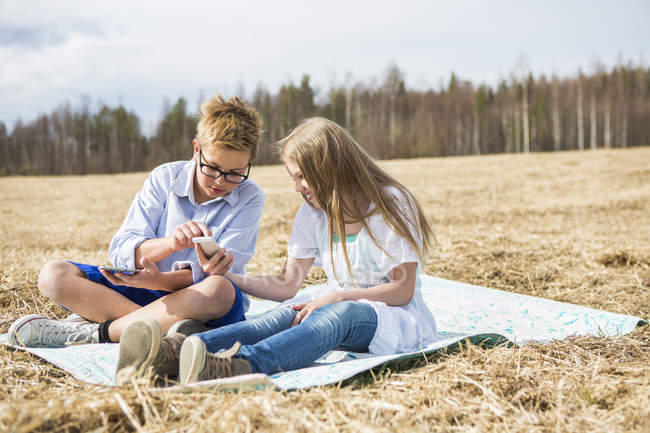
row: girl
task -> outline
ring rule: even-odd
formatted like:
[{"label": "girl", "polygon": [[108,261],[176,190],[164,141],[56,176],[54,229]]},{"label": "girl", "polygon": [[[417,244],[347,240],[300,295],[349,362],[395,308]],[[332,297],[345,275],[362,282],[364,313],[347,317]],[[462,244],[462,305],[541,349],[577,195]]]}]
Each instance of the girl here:
[{"label": "girl", "polygon": [[[418,202],[402,185],[378,166],[344,129],[335,123],[319,117],[304,120],[288,137],[280,141],[282,162],[305,201],[297,212],[288,246],[288,258],[280,277],[226,274],[241,290],[255,296],[285,302],[278,307],[253,319],[186,337],[177,333],[161,339],[161,331],[155,321],[136,322],[126,329],[122,337],[116,378],[118,383],[126,383],[134,376],[142,375],[150,367],[159,375],[178,372],[182,384],[254,372],[269,374],[306,367],[327,352],[340,346],[352,351],[379,354],[414,351],[436,339],[436,324],[419,291],[421,264],[431,244],[433,233]],[[313,286],[297,294],[310,268],[314,264],[323,266],[328,280],[325,284]]]}]

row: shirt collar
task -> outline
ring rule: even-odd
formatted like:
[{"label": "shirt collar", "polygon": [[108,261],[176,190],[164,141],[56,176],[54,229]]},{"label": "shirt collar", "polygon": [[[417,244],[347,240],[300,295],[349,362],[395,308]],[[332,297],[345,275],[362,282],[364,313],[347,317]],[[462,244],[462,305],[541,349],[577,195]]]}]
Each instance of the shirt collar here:
[{"label": "shirt collar", "polygon": [[[192,203],[196,204],[193,189],[193,182],[196,171],[196,164],[193,160],[189,160],[183,167],[181,171],[174,181],[171,188],[172,192],[181,197],[188,197]],[[234,207],[239,200],[239,190],[242,186],[240,185],[230,193],[222,197],[216,198],[203,203],[201,204],[206,204],[222,200]]]},{"label": "shirt collar", "polygon": [[194,200],[193,193],[193,181],[195,170],[195,164],[193,160],[191,160],[186,162],[178,176],[174,180],[171,187],[172,192],[178,196],[181,197],[187,196]]},{"label": "shirt collar", "polygon": [[229,204],[234,207],[239,200],[239,191],[242,186],[242,184],[240,184],[240,185],[228,194],[220,198],[214,199],[217,200],[223,200],[227,202]]}]

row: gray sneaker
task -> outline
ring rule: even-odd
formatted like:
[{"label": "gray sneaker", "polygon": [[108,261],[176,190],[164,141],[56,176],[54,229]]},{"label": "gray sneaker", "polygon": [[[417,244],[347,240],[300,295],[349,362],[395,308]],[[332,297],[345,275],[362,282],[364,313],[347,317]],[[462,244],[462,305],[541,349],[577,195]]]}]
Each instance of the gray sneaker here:
[{"label": "gray sneaker", "polygon": [[159,324],[153,319],[147,319],[129,324],[120,337],[120,351],[115,375],[116,385],[124,385],[130,383],[134,378],[143,377],[151,372],[158,378],[178,376],[178,362],[181,345],[185,339],[185,335],[178,333],[168,333],[167,337],[163,337]]},{"label": "gray sneaker", "polygon": [[199,381],[236,376],[251,373],[251,368],[247,360],[232,357],[238,353],[242,343],[237,342],[228,350],[214,354],[208,352],[204,342],[198,336],[192,336],[185,339],[180,350],[179,371],[179,379],[182,384],[187,384]]},{"label": "gray sneaker", "polygon": [[168,330],[167,335],[172,335],[178,333],[188,336],[198,333],[204,332],[210,329],[201,322],[197,320],[193,319],[183,319],[173,324]]},{"label": "gray sneaker", "polygon": [[51,348],[58,348],[73,344],[98,343],[98,330],[99,324],[90,322],[83,319],[65,320],[53,320],[41,315],[27,315],[15,321],[11,326],[8,332],[8,342],[13,345],[28,347]]}]

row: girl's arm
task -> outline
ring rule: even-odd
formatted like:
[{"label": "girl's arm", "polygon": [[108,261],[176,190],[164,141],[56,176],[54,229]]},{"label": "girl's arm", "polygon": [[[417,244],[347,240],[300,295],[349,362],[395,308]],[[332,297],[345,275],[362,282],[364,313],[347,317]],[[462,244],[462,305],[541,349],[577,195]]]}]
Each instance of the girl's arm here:
[{"label": "girl's arm", "polygon": [[415,289],[417,263],[412,262],[408,263],[404,263],[393,268],[390,273],[391,282],[382,284],[364,289],[356,290],[348,290],[331,293],[306,303],[294,305],[293,309],[299,311],[293,321],[292,326],[300,323],[315,310],[329,304],[348,300],[355,301],[363,299],[374,301],[380,301],[392,306],[399,306],[408,304],[412,299]]},{"label": "girl's arm", "polygon": [[280,276],[252,276],[235,274],[228,272],[223,274],[232,281],[243,291],[249,294],[260,298],[278,301],[284,301],[293,297],[302,285],[314,261],[314,258],[306,258],[300,259],[288,257]]},{"label": "girl's arm", "polygon": [[403,263],[393,268],[390,273],[391,282],[382,284],[359,290],[349,290],[338,292],[342,297],[339,301],[365,299],[373,301],[379,301],[391,306],[399,306],[408,304],[412,299],[415,289],[417,264],[413,262],[409,263]]}]

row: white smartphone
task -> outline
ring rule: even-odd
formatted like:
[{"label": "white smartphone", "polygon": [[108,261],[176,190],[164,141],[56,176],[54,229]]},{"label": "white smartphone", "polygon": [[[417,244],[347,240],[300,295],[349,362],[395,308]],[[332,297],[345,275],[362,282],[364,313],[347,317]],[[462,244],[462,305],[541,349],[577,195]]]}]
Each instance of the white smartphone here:
[{"label": "white smartphone", "polygon": [[207,258],[211,258],[220,248],[216,241],[211,237],[193,237],[192,240],[194,243],[198,244]]},{"label": "white smartphone", "polygon": [[100,269],[115,273],[117,272],[127,274],[131,274],[135,273],[139,271],[138,269],[135,269],[123,267],[103,266],[99,266],[99,270]]}]

